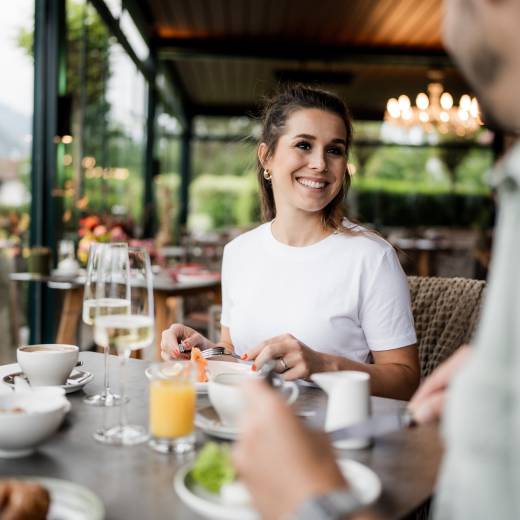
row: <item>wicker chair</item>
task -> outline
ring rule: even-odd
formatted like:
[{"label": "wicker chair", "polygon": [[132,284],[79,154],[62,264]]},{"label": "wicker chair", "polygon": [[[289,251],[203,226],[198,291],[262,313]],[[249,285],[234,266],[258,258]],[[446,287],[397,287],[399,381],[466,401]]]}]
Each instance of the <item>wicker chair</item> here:
[{"label": "wicker chair", "polygon": [[470,341],[474,332],[479,317],[485,285],[485,281],[461,278],[420,277],[411,276],[408,279],[411,294],[412,308],[417,336],[422,378],[428,376],[438,365],[452,354],[459,346]]}]

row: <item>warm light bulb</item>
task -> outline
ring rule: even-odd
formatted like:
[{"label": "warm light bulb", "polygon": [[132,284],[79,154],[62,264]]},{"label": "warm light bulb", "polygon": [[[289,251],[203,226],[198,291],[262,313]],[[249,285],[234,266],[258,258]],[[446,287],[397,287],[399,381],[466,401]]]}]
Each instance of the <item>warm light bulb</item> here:
[{"label": "warm light bulb", "polygon": [[472,117],[476,118],[479,114],[479,107],[477,99],[474,97],[471,102],[469,111]]},{"label": "warm light bulb", "polygon": [[391,117],[396,118],[398,118],[400,114],[400,109],[398,101],[394,98],[390,98],[387,103],[387,110]]},{"label": "warm light bulb", "polygon": [[398,103],[400,108],[403,112],[410,108],[411,105],[410,100],[407,95],[400,95],[398,99]]},{"label": "warm light bulb", "polygon": [[460,108],[465,111],[469,111],[470,109],[471,103],[471,99],[469,95],[465,94],[461,96],[459,104]]},{"label": "warm light bulb", "polygon": [[458,116],[461,121],[467,121],[469,117],[468,113],[467,111],[460,108],[458,112]]},{"label": "warm light bulb", "polygon": [[453,104],[453,99],[451,95],[447,92],[443,92],[443,93],[440,98],[440,103],[441,107],[445,110],[449,110],[452,108]]},{"label": "warm light bulb", "polygon": [[417,107],[421,110],[425,110],[428,108],[429,104],[429,100],[428,96],[424,93],[419,93],[416,98],[416,103]]},{"label": "warm light bulb", "polygon": [[419,114],[419,118],[421,122],[426,123],[429,121],[429,117],[427,113],[423,111],[422,110]]},{"label": "warm light bulb", "polygon": [[449,116],[447,112],[443,111],[442,111],[439,116],[439,118],[442,122],[447,123],[449,120]]}]

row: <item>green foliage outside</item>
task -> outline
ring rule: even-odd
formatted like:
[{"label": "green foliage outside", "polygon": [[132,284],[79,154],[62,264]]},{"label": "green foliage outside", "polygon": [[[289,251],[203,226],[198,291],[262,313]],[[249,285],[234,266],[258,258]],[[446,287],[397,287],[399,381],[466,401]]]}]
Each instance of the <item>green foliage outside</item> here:
[{"label": "green foliage outside", "polygon": [[[354,146],[351,161],[355,167],[349,204],[353,216],[364,222],[371,222],[377,226],[392,225],[410,227],[425,226],[471,226],[486,227],[491,225],[494,209],[485,175],[492,163],[492,151],[479,148],[458,148],[387,146]],[[260,221],[258,191],[254,170],[256,148],[253,142],[195,141],[192,145],[192,162],[193,178],[190,191],[190,208],[189,225],[191,229],[210,230],[230,226],[250,226]],[[173,138],[160,152],[171,166],[179,159],[178,141]],[[218,121],[213,128],[205,121],[205,129],[209,134],[225,133],[222,121]],[[368,137],[374,139],[377,124],[369,125]]]},{"label": "green foliage outside", "polygon": [[[74,140],[71,144],[58,146],[58,164],[56,194],[63,209],[61,225],[63,233],[75,233],[78,228],[78,219],[85,215],[109,215],[116,212],[131,222],[138,222],[142,219],[143,167],[144,139],[135,138],[135,128],[126,128],[114,118],[113,110],[107,98],[110,80],[116,72],[111,65],[116,41],[91,4],[85,0],[66,0],[66,32],[65,76],[60,78],[62,93],[71,99],[71,130]],[[32,56],[33,38],[33,28],[20,30],[17,38],[18,46]],[[85,157],[95,159],[95,163],[90,169],[96,168],[96,173],[90,176],[82,161]],[[115,168],[128,169],[127,178],[115,179],[112,174]],[[145,98],[141,106],[134,109],[144,111]]]},{"label": "green foliage outside", "polygon": [[419,148],[382,146],[368,150],[364,148],[354,149],[353,162],[357,170],[353,178],[349,205],[355,217],[363,222],[369,222],[377,226],[399,226],[408,227],[431,226],[488,227],[492,225],[494,214],[494,205],[484,176],[492,164],[492,153],[485,149]]},{"label": "green foliage outside", "polygon": [[[490,151],[481,149],[457,150],[434,148],[388,147],[382,146],[372,151],[362,168],[354,175],[352,184],[354,189],[362,191],[372,191],[376,190],[399,193],[428,193],[432,194],[445,193],[476,194],[485,195],[490,192],[485,180],[485,174],[492,165],[492,155]],[[354,148],[354,164],[359,167],[359,161],[357,157],[359,150]]]},{"label": "green foliage outside", "polygon": [[190,200],[192,204],[190,218],[191,227],[218,229],[229,227],[246,227],[259,220],[258,190],[255,175],[236,176],[232,175],[221,175],[201,174],[190,184]]},{"label": "green foliage outside", "polygon": [[195,141],[192,145],[192,152],[193,156],[192,167],[192,178],[196,179],[199,175],[210,174],[219,176],[224,175],[240,176],[249,174],[254,168],[256,163],[256,146],[248,142],[241,142]]}]

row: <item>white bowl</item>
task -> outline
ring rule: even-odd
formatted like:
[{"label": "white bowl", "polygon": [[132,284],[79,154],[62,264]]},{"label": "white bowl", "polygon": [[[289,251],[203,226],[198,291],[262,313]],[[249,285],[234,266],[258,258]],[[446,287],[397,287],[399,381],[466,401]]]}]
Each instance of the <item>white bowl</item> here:
[{"label": "white bowl", "polygon": [[70,409],[70,403],[64,396],[64,391],[59,388],[49,388],[44,387],[25,392],[15,392],[7,394],[0,394],[0,410],[9,410],[16,407],[21,407],[24,411],[20,413],[0,411],[0,458],[13,458],[29,455],[58,429],[65,415]]}]

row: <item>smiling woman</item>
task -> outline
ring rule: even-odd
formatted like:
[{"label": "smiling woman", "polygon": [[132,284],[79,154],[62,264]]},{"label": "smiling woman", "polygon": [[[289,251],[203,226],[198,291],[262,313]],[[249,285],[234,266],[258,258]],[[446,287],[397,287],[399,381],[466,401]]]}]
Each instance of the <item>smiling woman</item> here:
[{"label": "smiling woman", "polygon": [[[269,359],[277,359],[277,370],[287,379],[307,378],[314,372],[342,370],[361,370],[371,374],[372,394],[405,399],[411,396],[419,381],[419,369],[414,328],[407,282],[394,250],[386,241],[344,218],[343,203],[350,184],[348,157],[352,136],[351,120],[345,104],[332,93],[303,86],[292,86],[279,93],[265,107],[257,167],[263,214],[266,223],[238,237],[227,245],[224,251],[222,274],[223,300],[221,345],[255,362],[258,369]],[[178,341],[183,340],[185,346],[204,349],[213,345],[205,338],[182,324],[175,324],[162,334],[163,357],[178,356]]]}]

